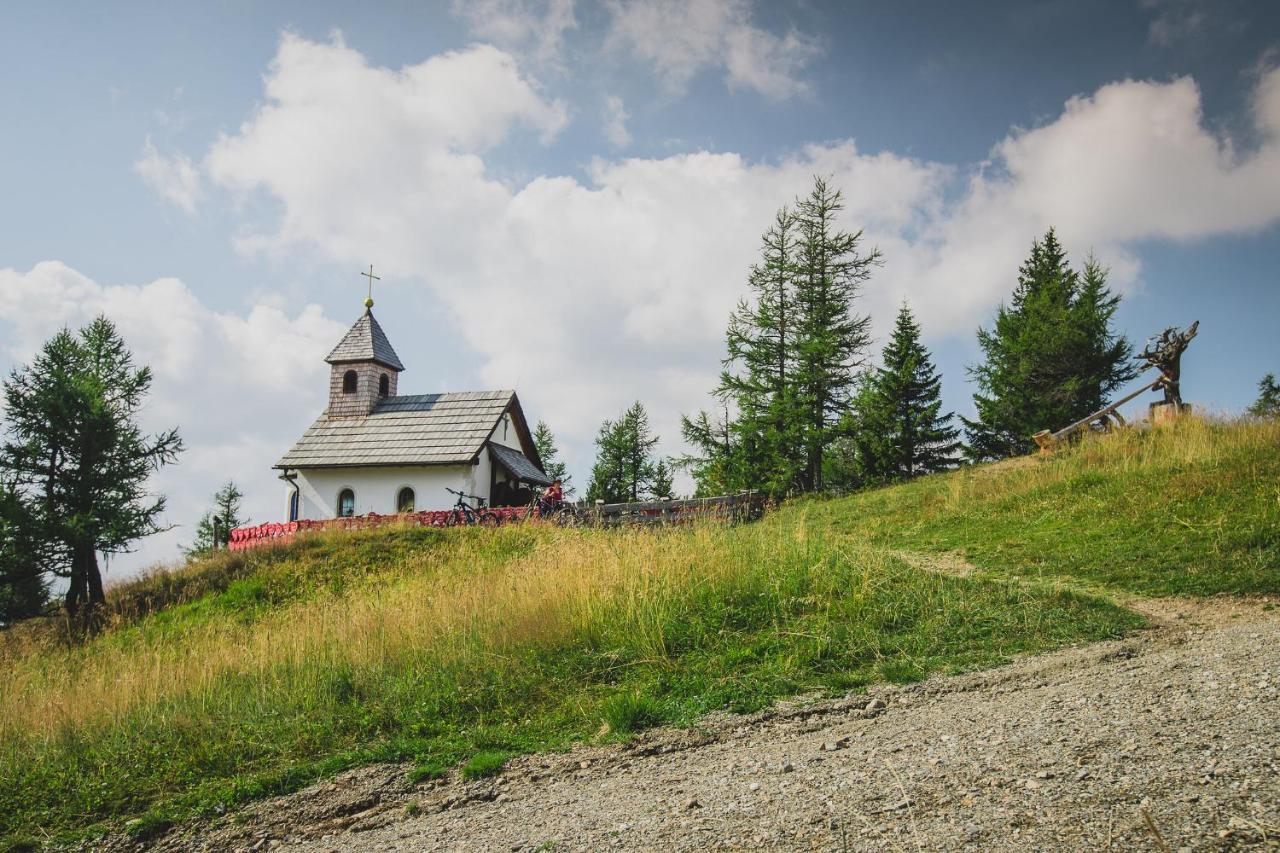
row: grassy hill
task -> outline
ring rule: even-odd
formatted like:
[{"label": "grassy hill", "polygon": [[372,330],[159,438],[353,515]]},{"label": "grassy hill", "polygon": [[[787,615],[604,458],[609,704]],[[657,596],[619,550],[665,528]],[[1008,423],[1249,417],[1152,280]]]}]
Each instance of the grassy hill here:
[{"label": "grassy hill", "polygon": [[[0,837],[9,842],[90,835],[126,821],[140,835],[193,815],[216,815],[248,799],[293,789],[357,763],[411,761],[423,777],[460,765],[467,774],[491,773],[510,754],[623,736],[658,723],[688,724],[712,710],[749,711],[797,693],[840,694],[878,680],[902,681],[997,664],[1013,655],[1117,635],[1143,622],[1116,602],[1130,595],[1280,593],[1280,423],[1224,424],[1187,420],[1168,430],[1122,432],[1056,455],[977,467],[840,499],[796,501],[752,525],[657,531],[568,531],[534,526],[485,530],[406,529],[317,535],[280,548],[208,558],[113,589],[114,627],[87,642],[67,643],[53,629],[26,625],[0,636]],[[916,569],[921,554],[958,554],[977,568],[965,575]]]}]

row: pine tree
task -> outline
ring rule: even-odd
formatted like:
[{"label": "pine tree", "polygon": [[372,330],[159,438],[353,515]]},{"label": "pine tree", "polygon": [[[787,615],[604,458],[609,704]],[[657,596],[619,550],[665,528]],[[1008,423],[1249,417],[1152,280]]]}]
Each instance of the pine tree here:
[{"label": "pine tree", "polygon": [[[214,494],[214,509],[205,513],[197,524],[195,540],[190,547],[183,550],[189,557],[227,546],[230,540],[230,531],[247,523],[249,518],[240,516],[240,503],[244,495],[232,481],[228,481]],[[215,542],[214,517],[218,519]]]},{"label": "pine tree", "polygon": [[565,497],[571,497],[575,490],[571,484],[572,477],[567,472],[567,465],[559,460],[559,452],[554,435],[546,422],[539,419],[534,431],[533,440],[539,456],[543,464],[544,473],[550,478],[560,480]]},{"label": "pine tree", "polygon": [[1274,374],[1268,373],[1259,382],[1259,397],[1247,410],[1248,414],[1259,417],[1280,417],[1280,383],[1278,383]]},{"label": "pine tree", "polygon": [[47,584],[40,566],[36,531],[31,528],[32,513],[23,497],[11,483],[0,482],[0,627],[40,613],[49,599]]},{"label": "pine tree", "polygon": [[822,489],[824,476],[824,457],[827,445],[839,435],[834,428],[849,409],[859,370],[870,342],[870,318],[853,314],[852,306],[862,286],[882,260],[878,249],[863,254],[859,248],[862,232],[850,233],[839,229],[835,219],[843,208],[842,192],[830,188],[825,180],[816,176],[812,193],[797,203],[796,214],[800,235],[795,280],[796,327],[794,384],[795,402],[801,413],[803,460],[797,483],[804,490]]},{"label": "pine tree", "polygon": [[64,602],[70,614],[105,601],[97,554],[126,552],[138,538],[160,531],[158,520],[165,506],[164,497],[150,497],[144,486],[155,469],[174,460],[183,446],[175,429],[147,438],[134,422],[151,384],[151,369],[137,366],[111,322],[101,316],[74,335],[65,329],[46,343],[31,365],[13,371],[4,383],[8,438],[0,454],[0,474],[11,479],[33,513],[28,529],[38,532],[46,570],[70,580]]},{"label": "pine tree", "polygon": [[856,420],[854,443],[860,481],[865,482],[892,482],[952,467],[957,461],[959,431],[951,425],[952,413],[941,414],[940,376],[921,340],[921,331],[905,303],[899,312],[893,333],[883,352],[883,365],[870,373],[855,402]]},{"label": "pine tree", "polygon": [[602,500],[609,503],[638,501],[649,494],[654,478],[653,450],[660,438],[651,435],[647,412],[638,400],[616,421],[606,420],[602,425],[596,441],[598,452],[587,493],[588,501]]},{"label": "pine tree", "polygon": [[1069,267],[1065,251],[1051,228],[1043,239],[1033,240],[1030,257],[1020,267],[1018,282],[1009,304],[999,306],[992,330],[978,329],[978,341],[986,359],[968,370],[981,390],[974,397],[978,420],[964,419],[969,440],[969,455],[976,460],[1001,458],[1031,451],[1033,442],[1030,436],[1041,429],[1059,427],[1084,417],[1104,405],[1108,395],[1136,375],[1130,342],[1112,331],[1112,323],[1121,298],[1106,287],[1106,270],[1090,258],[1085,265],[1083,278]]}]

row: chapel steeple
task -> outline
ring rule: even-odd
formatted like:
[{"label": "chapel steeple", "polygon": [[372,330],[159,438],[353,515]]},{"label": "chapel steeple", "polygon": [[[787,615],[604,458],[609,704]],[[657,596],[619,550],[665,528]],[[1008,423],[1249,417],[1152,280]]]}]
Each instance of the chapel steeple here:
[{"label": "chapel steeple", "polygon": [[405,369],[385,333],[372,313],[371,284],[378,277],[373,275],[371,265],[369,273],[361,273],[369,277],[370,291],[365,301],[365,311],[325,360],[331,365],[330,398],[326,415],[331,418],[362,417],[368,416],[382,399],[396,395],[398,374]]}]

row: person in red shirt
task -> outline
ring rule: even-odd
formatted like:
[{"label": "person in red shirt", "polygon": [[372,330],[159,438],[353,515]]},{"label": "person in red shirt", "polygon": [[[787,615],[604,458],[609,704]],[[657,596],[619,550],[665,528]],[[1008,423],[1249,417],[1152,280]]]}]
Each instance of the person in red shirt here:
[{"label": "person in red shirt", "polygon": [[564,498],[561,480],[557,477],[552,482],[543,493],[540,499],[539,504],[540,515],[545,516],[549,515],[557,510],[563,502]]}]

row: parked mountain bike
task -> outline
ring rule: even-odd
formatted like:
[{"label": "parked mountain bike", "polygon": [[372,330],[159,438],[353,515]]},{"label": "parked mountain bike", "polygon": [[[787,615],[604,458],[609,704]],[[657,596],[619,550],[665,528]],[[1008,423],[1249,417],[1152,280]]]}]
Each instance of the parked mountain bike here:
[{"label": "parked mountain bike", "polygon": [[[446,526],[450,527],[457,526],[480,525],[488,527],[497,527],[501,522],[500,516],[487,508],[487,502],[485,498],[446,488],[449,493],[456,495],[457,499],[446,521]],[[476,507],[472,507],[467,501],[468,499],[476,501]]]}]

